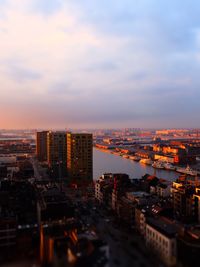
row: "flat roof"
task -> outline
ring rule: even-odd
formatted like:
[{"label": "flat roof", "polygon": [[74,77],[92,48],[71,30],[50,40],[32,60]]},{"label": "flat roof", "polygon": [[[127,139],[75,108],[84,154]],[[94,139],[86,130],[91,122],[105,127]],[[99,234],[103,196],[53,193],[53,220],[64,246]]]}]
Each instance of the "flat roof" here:
[{"label": "flat roof", "polygon": [[131,195],[135,197],[145,197],[150,196],[150,194],[146,192],[142,191],[139,191],[135,192],[127,192],[127,195]]},{"label": "flat roof", "polygon": [[151,217],[147,218],[147,224],[148,224],[152,227],[156,229],[156,230],[169,237],[170,238],[176,237],[175,236],[177,232],[175,225],[168,223],[164,221],[160,218],[149,218]]}]

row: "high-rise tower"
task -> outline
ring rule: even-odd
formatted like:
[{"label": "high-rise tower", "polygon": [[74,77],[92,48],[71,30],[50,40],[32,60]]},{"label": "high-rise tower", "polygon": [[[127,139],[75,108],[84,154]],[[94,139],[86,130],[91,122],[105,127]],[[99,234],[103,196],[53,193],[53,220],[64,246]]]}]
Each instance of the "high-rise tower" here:
[{"label": "high-rise tower", "polygon": [[91,182],[93,179],[93,139],[92,134],[80,133],[68,133],[67,136],[67,169],[70,180],[79,184],[85,184]]},{"label": "high-rise tower", "polygon": [[40,131],[42,132],[37,132],[36,135],[36,154],[39,161],[46,161],[47,159],[47,137],[48,131]]},{"label": "high-rise tower", "polygon": [[66,140],[67,136],[66,137],[66,132],[52,132],[52,131],[47,134],[47,157],[48,165],[50,169],[51,173],[51,176],[59,178],[61,178],[66,175],[66,171],[67,151],[67,144]]}]

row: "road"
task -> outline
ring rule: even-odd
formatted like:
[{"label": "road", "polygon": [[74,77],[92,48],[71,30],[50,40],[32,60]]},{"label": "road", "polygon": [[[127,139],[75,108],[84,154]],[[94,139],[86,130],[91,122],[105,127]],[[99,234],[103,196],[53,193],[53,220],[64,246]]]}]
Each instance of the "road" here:
[{"label": "road", "polygon": [[30,160],[32,164],[34,171],[34,177],[37,179],[35,180],[41,181],[42,179],[47,178],[46,169],[41,167],[37,159],[33,157],[31,158],[30,159]]},{"label": "road", "polygon": [[41,180],[41,176],[39,172],[39,170],[38,161],[34,158],[32,157],[30,160],[32,164],[34,171],[34,176],[37,180]]},{"label": "road", "polygon": [[110,215],[102,209],[101,210],[92,208],[89,209],[89,214],[80,216],[86,225],[91,227],[91,229],[95,229],[97,233],[100,238],[108,243],[110,250],[110,259],[109,261],[110,267],[129,267],[133,266],[138,267],[145,267],[158,266],[154,259],[152,259],[151,255],[148,253],[143,241],[138,234],[129,233],[126,229],[120,229],[114,225],[114,217]]}]

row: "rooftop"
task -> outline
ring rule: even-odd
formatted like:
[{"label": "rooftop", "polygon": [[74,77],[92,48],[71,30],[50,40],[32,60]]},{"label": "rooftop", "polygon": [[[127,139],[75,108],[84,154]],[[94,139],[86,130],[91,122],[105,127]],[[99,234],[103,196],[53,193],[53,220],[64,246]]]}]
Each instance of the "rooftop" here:
[{"label": "rooftop", "polygon": [[162,233],[164,235],[168,236],[170,238],[176,237],[175,236],[177,232],[175,225],[168,223],[164,221],[160,218],[148,218],[147,220],[147,224],[154,228],[158,231]]},{"label": "rooftop", "polygon": [[127,194],[128,196],[132,196],[136,198],[146,197],[150,196],[150,194],[143,191],[139,191],[135,192],[128,192]]}]

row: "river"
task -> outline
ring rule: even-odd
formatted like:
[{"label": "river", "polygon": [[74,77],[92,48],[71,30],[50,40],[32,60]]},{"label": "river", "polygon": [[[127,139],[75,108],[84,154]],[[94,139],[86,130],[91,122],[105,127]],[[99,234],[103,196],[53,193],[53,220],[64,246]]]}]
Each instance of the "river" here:
[{"label": "river", "polygon": [[108,152],[104,152],[98,149],[94,148],[93,151],[93,176],[94,180],[97,180],[102,174],[106,172],[115,173],[127,173],[130,177],[131,178],[141,178],[141,176],[147,173],[152,175],[156,175],[159,178],[163,178],[167,180],[173,181],[181,175],[173,171],[171,171],[160,169],[156,169],[150,166],[136,162],[132,160],[123,158],[118,155],[115,155]]}]

